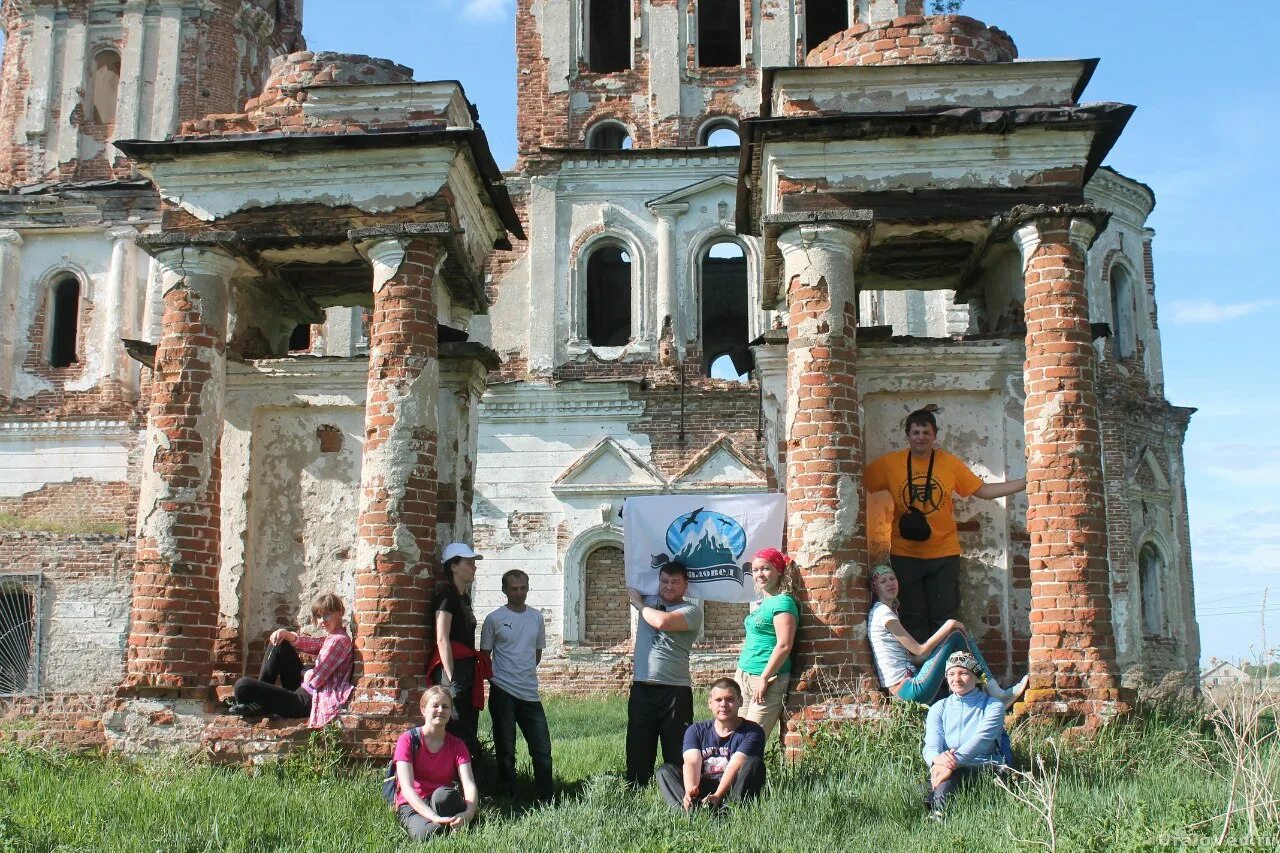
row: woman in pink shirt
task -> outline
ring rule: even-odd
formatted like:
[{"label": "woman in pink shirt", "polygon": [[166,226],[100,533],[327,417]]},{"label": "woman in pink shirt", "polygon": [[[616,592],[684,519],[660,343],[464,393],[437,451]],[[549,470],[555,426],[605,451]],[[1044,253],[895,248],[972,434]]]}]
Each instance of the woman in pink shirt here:
[{"label": "woman in pink shirt", "polygon": [[394,753],[397,788],[395,803],[398,819],[414,841],[426,840],[439,833],[464,828],[475,816],[478,803],[478,791],[472,770],[470,754],[463,740],[445,731],[453,710],[453,700],[448,689],[437,685],[425,691],[421,703],[425,725],[401,734]]},{"label": "woman in pink shirt", "polygon": [[[337,717],[352,692],[353,657],[351,639],[343,624],[345,604],[335,593],[325,593],[315,599],[311,605],[312,617],[325,631],[325,637],[307,636],[281,627],[272,633],[258,678],[243,677],[236,682],[229,713],[242,716],[274,715],[289,718],[308,718],[311,728],[321,728]],[[305,671],[299,652],[316,656],[314,667]]]}]

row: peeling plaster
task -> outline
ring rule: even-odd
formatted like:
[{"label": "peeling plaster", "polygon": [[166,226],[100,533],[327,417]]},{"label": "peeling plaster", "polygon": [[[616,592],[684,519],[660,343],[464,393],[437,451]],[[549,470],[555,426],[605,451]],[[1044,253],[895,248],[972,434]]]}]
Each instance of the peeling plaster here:
[{"label": "peeling plaster", "polygon": [[403,502],[410,480],[416,478],[417,454],[424,434],[436,435],[438,428],[435,390],[439,384],[439,370],[437,361],[429,358],[409,383],[377,384],[387,395],[386,405],[396,412],[396,418],[384,441],[365,452],[361,483],[361,512],[368,497],[385,494],[388,504],[387,513],[394,543],[390,550],[361,538],[357,544],[357,561],[360,566],[373,567],[379,556],[391,553],[403,556],[406,567],[422,566],[423,572],[429,571],[429,562],[434,556],[421,554],[414,532],[403,522],[401,514]]}]

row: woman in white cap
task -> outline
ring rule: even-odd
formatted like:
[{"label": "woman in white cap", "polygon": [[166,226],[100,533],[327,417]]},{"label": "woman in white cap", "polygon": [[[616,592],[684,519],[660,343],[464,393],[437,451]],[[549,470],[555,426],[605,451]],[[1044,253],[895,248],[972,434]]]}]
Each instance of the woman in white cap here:
[{"label": "woman in white cap", "polygon": [[476,561],[483,558],[465,543],[451,543],[444,550],[442,557],[445,576],[437,585],[431,604],[434,621],[436,649],[428,670],[429,681],[447,687],[454,698],[454,713],[447,730],[464,741],[474,762],[480,754],[477,733],[479,710],[483,704],[483,681],[490,673],[487,655],[476,650],[477,621],[474,615],[469,590],[476,573]]},{"label": "woman in white cap", "polygon": [[934,817],[942,818],[947,798],[964,778],[983,768],[994,770],[1011,764],[1008,739],[1004,729],[1005,704],[977,687],[984,672],[978,658],[966,651],[951,653],[946,662],[946,679],[951,691],[949,696],[930,707],[926,720],[922,755],[930,770],[930,790],[924,802]]}]

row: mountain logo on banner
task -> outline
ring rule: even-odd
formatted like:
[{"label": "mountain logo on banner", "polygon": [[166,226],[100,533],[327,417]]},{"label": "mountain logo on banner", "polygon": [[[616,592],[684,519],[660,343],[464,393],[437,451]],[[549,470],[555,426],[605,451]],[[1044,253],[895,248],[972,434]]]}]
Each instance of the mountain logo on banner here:
[{"label": "mountain logo on banner", "polygon": [[[690,582],[706,582],[720,580],[733,580],[742,585],[746,568],[738,562],[746,551],[747,537],[745,530],[737,520],[722,513],[699,508],[689,513],[683,513],[671,521],[666,532],[665,541],[673,560],[683,563],[687,567]],[[652,563],[656,569],[666,562],[666,555],[654,555]]]}]

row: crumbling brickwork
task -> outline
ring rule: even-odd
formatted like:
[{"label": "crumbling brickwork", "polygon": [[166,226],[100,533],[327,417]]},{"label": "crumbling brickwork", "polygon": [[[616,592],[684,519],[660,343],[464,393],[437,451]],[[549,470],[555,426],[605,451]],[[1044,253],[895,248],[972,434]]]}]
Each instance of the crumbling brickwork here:
[{"label": "crumbling brickwork", "polygon": [[959,15],[929,16],[909,15],[889,21],[856,24],[814,48],[806,58],[806,65],[816,66],[1010,62],[1017,58],[1017,48],[1005,32],[968,17]]},{"label": "crumbling brickwork", "polygon": [[[954,407],[944,444],[969,451],[990,479],[1018,477],[1026,453],[1029,495],[963,508],[965,619],[999,673],[1033,672],[1027,710],[1101,721],[1123,707],[1119,681],[1193,665],[1197,653],[1181,450],[1189,413],[1163,399],[1146,190],[1098,163],[1133,108],[1077,103],[1088,62],[1022,63],[1008,34],[962,15],[925,16],[922,0],[849,3],[850,26],[822,42],[805,28],[814,0],[738,0],[739,27],[705,64],[698,1],[628,0],[604,44],[591,42],[592,0],[516,0],[517,170],[500,176],[460,88],[413,82],[411,70],[385,59],[304,50],[299,3],[156,0],[94,11],[78,0],[36,5],[8,0],[0,118],[0,184],[26,189],[0,198],[0,440],[36,445],[79,435],[112,474],[82,475],[71,461],[0,496],[0,511],[30,525],[109,524],[111,536],[22,532],[0,536],[12,572],[44,573],[55,599],[50,658],[63,667],[76,624],[101,633],[106,682],[87,692],[74,682],[0,708],[0,732],[141,753],[178,748],[239,762],[265,760],[307,739],[306,726],[220,717],[213,702],[256,665],[271,627],[294,624],[309,595],[332,586],[348,598],[358,653],[356,693],[339,735],[353,754],[382,757],[410,717],[432,646],[428,605],[443,537],[469,538],[485,555],[473,593],[479,618],[502,601],[500,575],[511,567],[531,574],[531,601],[549,620],[543,689],[577,694],[625,688],[633,672],[618,509],[630,494],[784,491],[801,624],[786,743],[795,748],[810,724],[872,711],[865,569],[887,536],[860,483],[865,457],[895,419],[936,394]],[[49,260],[64,255],[81,285],[74,363],[54,368],[47,359]],[[629,300],[606,344],[591,340],[591,256],[602,246],[627,255]],[[710,603],[691,665],[699,685],[734,671],[745,606]],[[49,72],[106,50],[121,59],[114,119],[94,118],[89,70],[82,82]],[[1137,285],[1126,348],[1091,342],[1090,323],[1122,324],[1107,307],[1111,263],[1123,261]],[[709,291],[706,259],[726,242],[741,256],[731,297]],[[1090,255],[1083,232],[1106,218],[1088,200],[1123,220]],[[713,126],[742,134],[742,153],[705,144]],[[1159,547],[1168,583],[1152,593],[1151,548]],[[1087,164],[1063,142],[1092,133]],[[869,67],[908,108],[865,83]],[[747,318],[720,342],[703,330]],[[588,138],[605,121],[627,137]],[[732,366],[703,364],[730,345]],[[310,346],[289,345],[296,328],[310,329]],[[70,229],[102,231],[55,244]]]},{"label": "crumbling brickwork", "polygon": [[1121,706],[1109,592],[1100,431],[1085,279],[1085,256],[1098,227],[1095,219],[1065,213],[1042,215],[1019,230],[1026,266],[1027,367],[1025,372],[1028,470],[1028,530],[1031,536],[1032,630],[1030,653],[1031,680],[1025,701],[1032,713],[1060,706],[1091,721],[1108,718]]},{"label": "crumbling brickwork", "polygon": [[356,643],[362,662],[359,690],[352,706],[355,711],[408,714],[410,698],[404,687],[422,687],[428,646],[428,601],[432,585],[430,571],[435,555],[437,421],[433,403],[438,387],[438,344],[433,288],[441,250],[433,241],[418,239],[405,244],[393,239],[375,243],[366,251],[384,271],[375,272],[374,307],[370,323],[369,377],[358,533],[359,564],[353,613],[357,623]]}]

